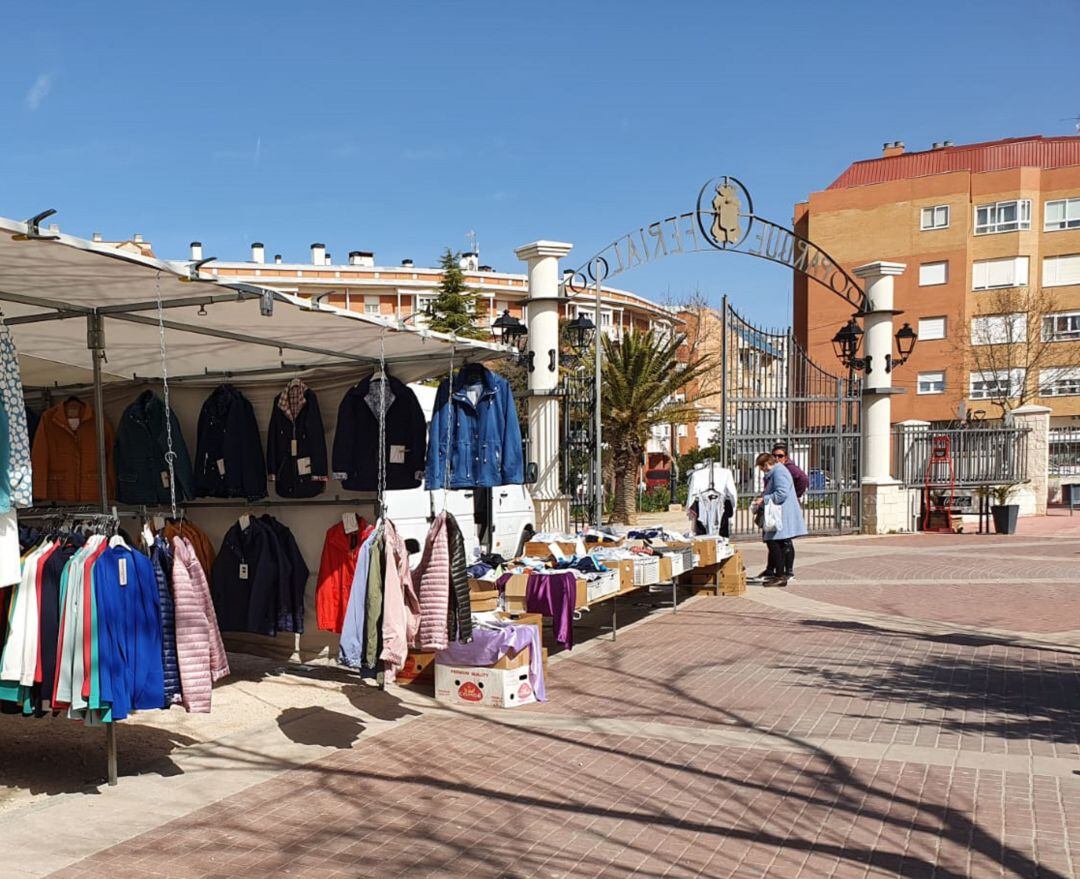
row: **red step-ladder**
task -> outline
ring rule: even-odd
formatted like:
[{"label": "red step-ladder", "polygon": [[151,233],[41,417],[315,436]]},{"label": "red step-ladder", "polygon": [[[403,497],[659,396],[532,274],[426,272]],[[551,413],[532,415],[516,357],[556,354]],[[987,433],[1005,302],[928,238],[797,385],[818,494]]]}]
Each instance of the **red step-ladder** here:
[{"label": "red step-ladder", "polygon": [[931,437],[931,454],[927,462],[924,478],[924,510],[923,531],[951,533],[954,531],[952,515],[955,498],[955,471],[953,457],[951,453],[951,438],[945,434]]}]

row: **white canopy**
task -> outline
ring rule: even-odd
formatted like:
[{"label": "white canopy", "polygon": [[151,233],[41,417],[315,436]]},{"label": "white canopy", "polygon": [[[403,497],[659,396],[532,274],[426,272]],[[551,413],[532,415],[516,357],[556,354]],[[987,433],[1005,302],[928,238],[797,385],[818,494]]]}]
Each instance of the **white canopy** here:
[{"label": "white canopy", "polygon": [[376,317],[315,304],[302,297],[264,287],[198,278],[190,263],[167,261],[115,250],[108,245],[37,229],[29,223],[0,218],[0,311],[13,333],[26,386],[90,383],[93,363],[87,344],[88,316],[102,316],[106,357],[102,375],[105,381],[160,378],[162,374],[157,299],[164,305],[166,359],[169,377],[258,376],[276,369],[295,371],[342,369],[364,373],[376,367],[383,347],[388,368],[403,381],[416,381],[446,373],[452,357],[455,365],[506,357],[506,348],[402,325],[396,319]]}]

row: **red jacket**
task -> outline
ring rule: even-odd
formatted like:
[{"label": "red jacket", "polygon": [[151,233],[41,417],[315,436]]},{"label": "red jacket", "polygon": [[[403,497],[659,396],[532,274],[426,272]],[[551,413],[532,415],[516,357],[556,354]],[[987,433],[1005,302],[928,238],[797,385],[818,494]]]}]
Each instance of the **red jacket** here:
[{"label": "red jacket", "polygon": [[317,624],[319,629],[340,634],[343,626],[360,546],[374,528],[361,517],[357,517],[359,530],[350,534],[345,533],[343,521],[339,521],[326,532],[316,586],[316,602]]}]

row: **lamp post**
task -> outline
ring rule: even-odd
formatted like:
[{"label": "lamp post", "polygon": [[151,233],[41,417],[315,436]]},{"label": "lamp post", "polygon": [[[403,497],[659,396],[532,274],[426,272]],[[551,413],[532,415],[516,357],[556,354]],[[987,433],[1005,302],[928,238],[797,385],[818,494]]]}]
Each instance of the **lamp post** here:
[{"label": "lamp post", "polygon": [[[860,355],[864,332],[853,316],[831,339],[837,357],[845,367],[851,370],[870,372],[873,368],[873,358],[871,354]],[[891,352],[884,355],[884,372],[888,373],[907,362],[917,342],[917,334],[906,321],[895,335],[897,356],[893,357]]]},{"label": "lamp post", "polygon": [[520,320],[510,315],[508,310],[504,310],[502,314],[492,323],[491,333],[495,341],[513,348],[519,356],[523,353],[526,343],[528,330]]}]

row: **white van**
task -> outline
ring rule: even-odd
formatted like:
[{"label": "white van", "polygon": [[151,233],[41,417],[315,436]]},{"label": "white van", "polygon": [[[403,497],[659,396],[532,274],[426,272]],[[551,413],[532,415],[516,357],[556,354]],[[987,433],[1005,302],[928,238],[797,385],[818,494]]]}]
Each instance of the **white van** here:
[{"label": "white van", "polygon": [[[482,546],[509,559],[517,554],[535,529],[534,505],[526,485],[507,485],[486,489],[444,491],[440,489],[428,491],[426,487],[386,492],[386,510],[403,539],[417,541],[410,563],[416,565],[432,520],[445,507],[457,519],[465,538],[467,556],[471,564],[475,548]],[[433,410],[436,388],[412,383],[412,387],[429,423]]]}]

